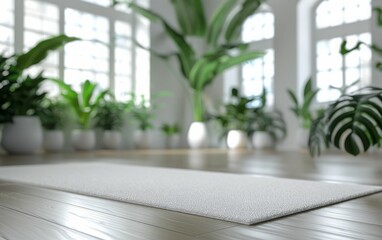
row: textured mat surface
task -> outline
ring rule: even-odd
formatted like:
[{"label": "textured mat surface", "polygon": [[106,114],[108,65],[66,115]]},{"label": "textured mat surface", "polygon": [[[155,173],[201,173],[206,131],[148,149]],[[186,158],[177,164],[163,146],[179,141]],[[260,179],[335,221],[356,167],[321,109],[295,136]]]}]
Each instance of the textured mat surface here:
[{"label": "textured mat surface", "polygon": [[252,224],[295,213],[323,206],[382,191],[381,187],[296,180],[266,177],[186,170],[134,166],[103,163],[70,163],[66,164],[0,167],[0,179],[9,181],[25,183],[78,193],[88,195],[144,205],[198,215],[245,224]]}]

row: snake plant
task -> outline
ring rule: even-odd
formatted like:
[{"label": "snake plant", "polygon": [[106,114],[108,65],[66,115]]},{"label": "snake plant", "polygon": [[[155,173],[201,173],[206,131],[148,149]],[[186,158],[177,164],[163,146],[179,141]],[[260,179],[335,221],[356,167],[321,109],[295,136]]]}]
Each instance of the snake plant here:
[{"label": "snake plant", "polygon": [[[152,22],[161,24],[168,37],[178,49],[175,53],[165,54],[148,49],[138,43],[138,45],[148,50],[153,54],[163,59],[167,59],[171,57],[176,57],[180,66],[180,71],[187,82],[193,94],[193,99],[194,121],[204,121],[204,115],[203,92],[206,86],[212,83],[215,78],[226,70],[250,60],[263,56],[263,52],[248,50],[248,43],[242,43],[240,37],[241,29],[245,20],[254,13],[260,7],[264,0],[224,0],[212,15],[211,19],[207,19],[205,15],[205,1],[199,0],[170,0],[176,15],[179,29],[174,28],[166,19],[159,14],[149,9],[143,7],[130,1],[122,0],[113,0],[114,4],[127,4],[136,13],[146,18]],[[201,56],[197,56],[196,51],[186,38],[191,36],[202,39],[208,48]]]}]

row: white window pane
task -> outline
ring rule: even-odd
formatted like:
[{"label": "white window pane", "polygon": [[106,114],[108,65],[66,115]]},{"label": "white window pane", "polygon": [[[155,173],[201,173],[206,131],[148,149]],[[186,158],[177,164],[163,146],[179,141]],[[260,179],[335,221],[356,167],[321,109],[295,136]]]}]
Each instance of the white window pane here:
[{"label": "white window pane", "polygon": [[118,74],[115,78],[115,96],[117,100],[121,101],[125,101],[129,99],[130,99],[130,94],[132,91],[132,81],[131,76],[118,76]]},{"label": "white window pane", "polygon": [[15,4],[14,0],[3,0],[1,4],[0,11],[0,53],[3,54],[9,55],[13,53],[14,53],[14,4]]},{"label": "white window pane", "polygon": [[2,10],[1,12],[0,10],[0,23],[1,25],[12,26],[14,25],[14,16],[13,11],[10,10],[6,11]]},{"label": "white window pane", "polygon": [[351,23],[363,20],[371,19],[371,0],[325,0],[320,3],[316,9],[316,27],[319,29]]},{"label": "white window pane", "polygon": [[[75,36],[84,39],[83,41],[72,43],[69,45],[65,46],[65,68],[67,68],[64,78],[66,82],[69,82],[78,87],[79,87],[82,81],[89,80],[95,82],[102,88],[106,88],[109,87],[110,81],[109,77],[110,71],[110,64],[109,60],[110,54],[109,37],[109,21],[107,18],[87,13],[82,12],[72,9],[66,9],[65,14],[66,19],[65,26],[65,32],[69,35]],[[76,77],[77,82],[73,82],[72,78]],[[92,2],[97,4],[101,2]]]},{"label": "white window pane", "polygon": [[243,79],[241,88],[244,95],[249,96],[256,96],[260,95],[265,87],[267,94],[269,98],[267,96],[267,105],[272,106],[274,101],[273,94],[273,88],[274,66],[274,49],[268,49],[264,57],[253,60],[246,63],[242,66],[242,79]]},{"label": "white window pane", "polygon": [[14,40],[13,29],[9,28],[10,27],[5,27],[0,25],[0,42],[5,44],[10,45],[14,43]]},{"label": "white window pane", "polygon": [[345,73],[345,77],[346,77],[345,81],[346,85],[350,85],[356,81],[360,80],[360,72],[359,68],[349,68],[351,69],[347,69]]},{"label": "white window pane", "polygon": [[110,6],[111,6],[112,2],[111,0],[82,0],[84,1],[95,4],[107,7]]},{"label": "white window pane", "polygon": [[346,67],[350,68],[355,67],[361,66],[360,65],[360,52],[358,51],[354,51],[346,55],[345,60],[346,63]]},{"label": "white window pane", "polygon": [[270,10],[269,6],[262,4],[265,6],[252,16],[248,18],[245,22],[243,26],[242,35],[242,40],[245,42],[257,41],[265,39],[270,39],[274,37],[274,17]]},{"label": "white window pane", "polygon": [[[33,47],[39,42],[59,33],[58,7],[52,4],[39,1],[31,0],[25,0],[24,19],[24,51],[28,50]],[[51,77],[59,77],[58,68],[59,62],[58,58],[59,58],[57,51],[49,54],[47,58],[37,67],[28,70],[27,74],[35,75],[44,70],[44,75]]]}]

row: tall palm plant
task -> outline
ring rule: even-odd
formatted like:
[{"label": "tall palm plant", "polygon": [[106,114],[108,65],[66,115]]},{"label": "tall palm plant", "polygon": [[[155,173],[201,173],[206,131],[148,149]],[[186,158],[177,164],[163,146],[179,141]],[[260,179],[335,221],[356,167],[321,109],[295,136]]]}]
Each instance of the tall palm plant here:
[{"label": "tall palm plant", "polygon": [[[193,97],[194,121],[203,121],[204,107],[202,98],[205,87],[211,83],[220,74],[226,70],[250,60],[263,56],[263,53],[258,51],[247,51],[249,43],[242,43],[240,37],[241,29],[246,19],[258,10],[261,5],[265,0],[224,0],[214,12],[209,22],[205,15],[205,1],[199,0],[172,0],[170,1],[176,14],[179,29],[175,29],[166,19],[157,13],[132,2],[125,0],[113,0],[114,4],[127,4],[133,11],[154,23],[158,23],[162,25],[167,36],[174,44],[177,48],[176,53],[166,54],[159,53],[149,49],[152,53],[162,58],[167,59],[174,56],[179,62],[181,72],[191,89]],[[200,56],[197,56],[195,49],[186,39],[191,36],[201,38],[209,49]]]}]

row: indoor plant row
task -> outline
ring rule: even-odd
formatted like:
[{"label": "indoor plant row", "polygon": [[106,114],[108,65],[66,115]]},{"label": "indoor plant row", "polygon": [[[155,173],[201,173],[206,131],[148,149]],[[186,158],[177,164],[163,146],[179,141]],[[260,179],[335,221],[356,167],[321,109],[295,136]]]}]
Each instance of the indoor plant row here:
[{"label": "indoor plant row", "polygon": [[42,72],[36,76],[31,76],[26,74],[26,70],[44,60],[48,55],[50,51],[56,50],[68,43],[79,40],[78,38],[70,37],[63,35],[59,35],[40,42],[27,52],[10,56],[0,55],[0,124],[4,124],[2,135],[2,145],[4,149],[11,153],[18,153],[20,154],[34,152],[36,148],[42,145],[43,138],[42,131],[39,119],[36,115],[36,111],[47,92],[42,92],[40,86],[46,79]]},{"label": "indoor plant row", "polygon": [[252,97],[248,97],[242,96],[236,88],[231,89],[231,101],[224,105],[224,112],[211,117],[220,123],[222,131],[221,138],[225,140],[227,147],[231,149],[246,148],[249,146],[249,137],[251,138],[252,146],[258,149],[270,148],[271,149],[275,147],[275,143],[285,137],[286,133],[286,125],[282,115],[279,111],[275,110],[267,109],[266,104],[266,93],[265,88],[260,96]]}]

